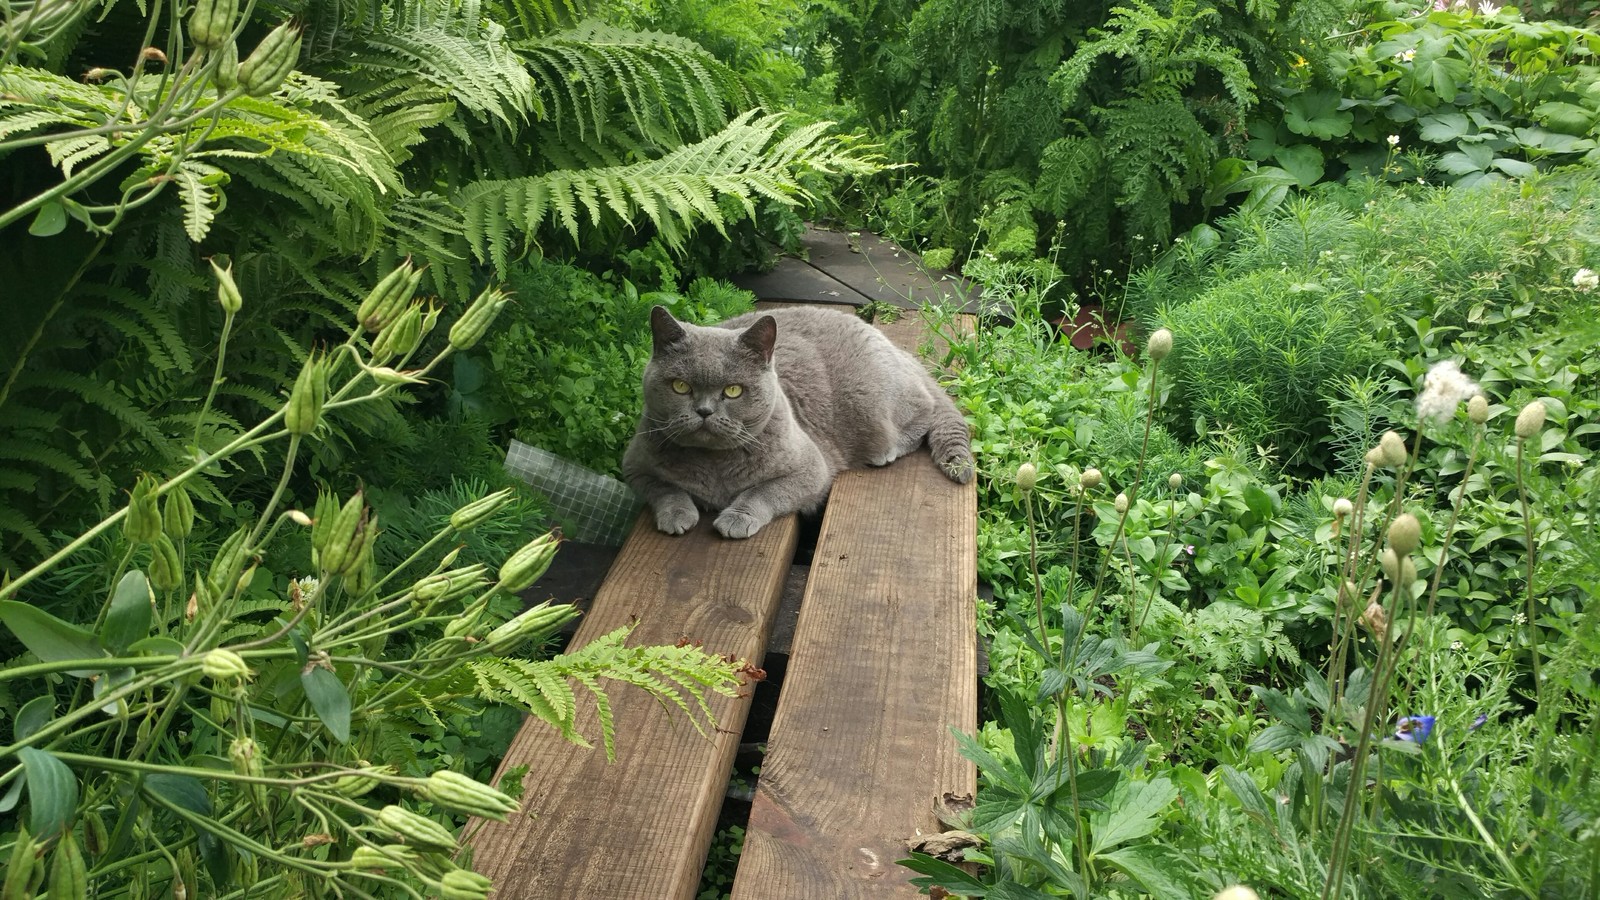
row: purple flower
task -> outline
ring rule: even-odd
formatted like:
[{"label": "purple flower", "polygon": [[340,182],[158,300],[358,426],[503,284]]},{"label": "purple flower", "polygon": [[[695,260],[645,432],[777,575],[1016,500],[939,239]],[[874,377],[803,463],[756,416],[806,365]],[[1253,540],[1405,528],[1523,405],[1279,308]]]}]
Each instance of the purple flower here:
[{"label": "purple flower", "polygon": [[1186,544],[1184,550],[1184,552],[1191,557],[1195,555],[1196,550],[1195,545],[1191,544]]},{"label": "purple flower", "polygon": [[1426,741],[1434,726],[1437,717],[1429,715],[1423,716],[1406,716],[1398,719],[1395,732],[1395,739],[1421,744]]},{"label": "purple flower", "polygon": [[1468,730],[1476,730],[1487,722],[1487,714],[1479,714],[1473,721]]}]

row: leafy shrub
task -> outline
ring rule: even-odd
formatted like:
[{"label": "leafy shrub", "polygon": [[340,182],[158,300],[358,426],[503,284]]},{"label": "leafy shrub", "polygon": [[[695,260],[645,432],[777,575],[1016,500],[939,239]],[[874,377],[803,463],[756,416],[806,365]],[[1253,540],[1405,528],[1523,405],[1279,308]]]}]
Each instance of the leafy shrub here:
[{"label": "leafy shrub", "polygon": [[663,304],[682,320],[706,325],[750,310],[753,296],[706,278],[693,282],[685,293],[659,292],[641,293],[629,282],[616,283],[581,269],[549,261],[535,261],[516,271],[509,283],[520,301],[507,313],[505,326],[489,341],[481,358],[484,370],[483,387],[467,401],[520,440],[602,471],[615,471],[638,418],[640,397],[639,380],[650,351],[649,308]]}]

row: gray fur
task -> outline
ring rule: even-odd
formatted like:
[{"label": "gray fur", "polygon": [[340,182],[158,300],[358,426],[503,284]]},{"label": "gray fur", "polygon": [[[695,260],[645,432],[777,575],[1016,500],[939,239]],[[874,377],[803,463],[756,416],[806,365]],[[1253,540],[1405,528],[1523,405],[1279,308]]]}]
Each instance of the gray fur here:
[{"label": "gray fur", "polygon": [[[813,512],[825,502],[835,476],[845,468],[885,465],[927,443],[942,471],[960,484],[972,480],[973,468],[967,424],[952,401],[914,357],[896,347],[876,329],[845,312],[802,307],[745,315],[709,328],[678,322],[659,306],[652,311],[654,351],[643,377],[644,413],[622,463],[628,483],[652,505],[660,531],[678,535],[694,527],[702,509],[720,511],[713,524],[727,538],[748,538],[771,520],[795,512]],[[724,395],[729,384],[743,389],[736,399]],[[682,381],[690,387],[687,394],[676,393],[673,384]]]}]

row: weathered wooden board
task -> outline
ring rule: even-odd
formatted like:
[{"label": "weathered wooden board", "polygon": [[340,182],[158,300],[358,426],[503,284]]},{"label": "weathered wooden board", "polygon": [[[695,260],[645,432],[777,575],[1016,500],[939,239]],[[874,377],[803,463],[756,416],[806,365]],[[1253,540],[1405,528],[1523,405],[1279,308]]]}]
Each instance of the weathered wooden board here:
[{"label": "weathered wooden board", "polygon": [[[591,702],[577,726],[598,745],[592,751],[575,747],[538,721],[525,722],[500,769],[528,765],[522,815],[506,823],[469,824],[475,869],[495,880],[499,900],[562,900],[576,898],[657,900],[694,897],[751,698],[712,698],[720,729],[710,737],[700,735],[677,708],[664,709],[640,690],[611,684],[617,739],[617,762],[607,763]],[[683,638],[702,641],[707,651],[760,661],[795,548],[798,527],[792,516],[768,526],[748,541],[726,541],[710,529],[709,516],[690,534],[672,538],[656,532],[645,512],[616,560],[572,643],[576,648],[637,619],[630,644],[672,644]]]},{"label": "weathered wooden board", "polygon": [[777,900],[915,897],[908,871],[894,864],[906,855],[905,839],[941,830],[934,809],[944,794],[971,795],[977,786],[974,767],[960,756],[950,728],[970,733],[976,729],[975,560],[976,490],[946,480],[924,449],[881,469],[847,471],[836,481],[823,523],[733,892],[734,900]]}]

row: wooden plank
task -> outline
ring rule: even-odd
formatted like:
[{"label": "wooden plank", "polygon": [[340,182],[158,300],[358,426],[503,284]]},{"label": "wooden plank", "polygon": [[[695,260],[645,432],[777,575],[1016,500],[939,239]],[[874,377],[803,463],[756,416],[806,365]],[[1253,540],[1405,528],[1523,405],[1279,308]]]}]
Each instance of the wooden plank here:
[{"label": "wooden plank", "polygon": [[894,864],[906,855],[905,839],[941,830],[934,808],[944,794],[972,795],[977,787],[974,766],[961,757],[949,729],[976,730],[975,597],[976,593],[975,490],[946,480],[923,450],[881,469],[847,471],[835,483],[823,523],[733,892],[733,900],[778,900],[916,897],[909,871]]},{"label": "wooden plank", "polygon": [[[486,822],[471,838],[475,869],[495,880],[497,900],[584,898],[656,900],[694,897],[723,798],[751,697],[712,697],[719,728],[710,738],[700,735],[676,708],[665,709],[638,689],[610,684],[608,692],[615,713],[617,762],[606,761],[592,702],[578,718],[578,729],[598,745],[593,751],[575,747],[540,722],[529,719],[515,738],[500,769],[528,765],[522,814],[506,824]],[[683,638],[703,641],[706,650],[759,662],[795,550],[798,528],[793,515],[769,525],[747,541],[728,541],[711,530],[709,516],[684,537],[669,537],[655,531],[647,510],[640,518],[574,638],[574,648],[638,619],[630,644],[673,644]]]}]

